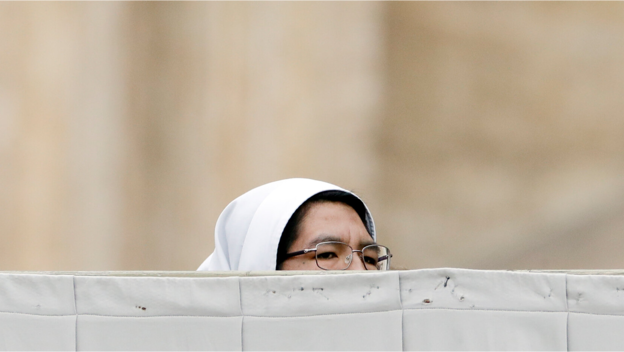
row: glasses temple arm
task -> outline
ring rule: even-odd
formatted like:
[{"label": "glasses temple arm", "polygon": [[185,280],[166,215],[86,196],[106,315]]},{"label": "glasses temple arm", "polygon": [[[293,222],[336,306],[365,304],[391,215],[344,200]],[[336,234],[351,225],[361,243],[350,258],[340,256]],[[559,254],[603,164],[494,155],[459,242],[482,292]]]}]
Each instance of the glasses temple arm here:
[{"label": "glasses temple arm", "polygon": [[300,251],[289,253],[287,253],[284,257],[284,259],[287,259],[296,256],[300,255],[305,254],[311,251],[315,251],[317,249],[305,249]]}]

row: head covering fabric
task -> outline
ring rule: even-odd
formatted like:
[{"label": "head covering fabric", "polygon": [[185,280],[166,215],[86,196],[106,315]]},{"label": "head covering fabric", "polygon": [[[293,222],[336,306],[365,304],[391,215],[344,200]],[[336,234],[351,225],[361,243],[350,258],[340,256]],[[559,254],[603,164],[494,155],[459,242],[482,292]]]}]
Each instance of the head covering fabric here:
[{"label": "head covering fabric", "polygon": [[[269,183],[253,189],[232,201],[223,211],[219,217],[215,229],[215,251],[199,266],[198,271],[223,271],[236,270],[240,271],[261,270],[276,270],[277,251],[282,233],[291,216],[307,199],[321,192],[335,190],[356,195],[337,186],[325,182],[301,178],[294,178]],[[376,240],[375,228],[373,219],[368,209],[364,203],[366,211],[365,225],[370,235]]]}]

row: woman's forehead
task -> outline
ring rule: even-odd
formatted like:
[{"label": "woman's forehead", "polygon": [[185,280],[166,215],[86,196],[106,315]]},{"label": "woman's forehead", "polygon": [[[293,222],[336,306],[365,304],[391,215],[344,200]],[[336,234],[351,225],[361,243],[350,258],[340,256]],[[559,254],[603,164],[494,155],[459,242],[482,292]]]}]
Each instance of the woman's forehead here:
[{"label": "woman's forehead", "polygon": [[354,245],[356,244],[360,247],[364,247],[371,244],[375,243],[372,238],[368,235],[362,238],[361,236],[355,236],[358,238],[352,238],[352,236],[343,236],[323,233],[317,236],[311,236],[309,240],[306,244],[306,247],[313,247],[320,243],[325,242],[341,242]]},{"label": "woman's forehead", "polygon": [[314,203],[306,214],[301,224],[297,241],[306,246],[313,247],[320,242],[335,241],[348,243],[354,245],[365,245],[375,243],[372,239],[358,214],[349,206],[342,203],[330,202]]}]

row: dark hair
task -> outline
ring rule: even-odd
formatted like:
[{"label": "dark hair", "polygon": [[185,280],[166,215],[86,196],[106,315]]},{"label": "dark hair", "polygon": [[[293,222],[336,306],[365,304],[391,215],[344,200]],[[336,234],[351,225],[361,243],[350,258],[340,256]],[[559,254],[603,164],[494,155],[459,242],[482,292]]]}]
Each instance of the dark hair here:
[{"label": "dark hair", "polygon": [[331,190],[318,193],[308,199],[298,207],[289,220],[284,229],[281,236],[277,252],[276,269],[280,270],[283,262],[288,251],[297,238],[301,223],[306,214],[313,204],[327,202],[335,202],[342,203],[349,206],[354,209],[359,216],[370,235],[366,217],[367,211],[363,202],[353,194],[337,190]]}]

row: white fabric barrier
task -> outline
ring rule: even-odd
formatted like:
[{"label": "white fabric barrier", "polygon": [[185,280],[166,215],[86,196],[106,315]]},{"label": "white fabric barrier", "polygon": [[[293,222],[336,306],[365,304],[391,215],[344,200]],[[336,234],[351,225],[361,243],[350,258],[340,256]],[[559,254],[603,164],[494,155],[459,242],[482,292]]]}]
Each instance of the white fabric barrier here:
[{"label": "white fabric barrier", "polygon": [[63,274],[0,273],[0,350],[439,350],[593,350],[624,349],[624,275],[574,275],[563,273],[540,273],[451,269],[426,269],[410,271],[343,273],[296,272],[250,273],[72,273]]}]

